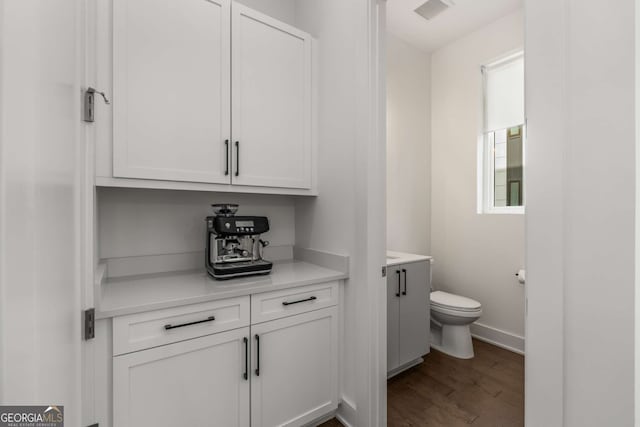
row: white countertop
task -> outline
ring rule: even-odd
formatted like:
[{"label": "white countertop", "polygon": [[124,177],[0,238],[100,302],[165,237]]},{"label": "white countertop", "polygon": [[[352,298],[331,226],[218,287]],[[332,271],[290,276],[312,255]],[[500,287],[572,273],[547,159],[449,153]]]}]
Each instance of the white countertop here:
[{"label": "white countertop", "polygon": [[261,276],[254,276],[220,281],[211,279],[204,270],[144,275],[121,278],[106,279],[102,284],[99,304],[95,318],[105,318],[208,301],[271,291],[347,278],[348,274],[302,261],[292,260],[274,263],[272,274]]},{"label": "white countertop", "polygon": [[403,264],[418,262],[427,261],[427,260],[431,261],[434,257],[428,256],[399,252],[391,251],[387,251],[386,255],[387,259],[387,266],[393,266]]}]

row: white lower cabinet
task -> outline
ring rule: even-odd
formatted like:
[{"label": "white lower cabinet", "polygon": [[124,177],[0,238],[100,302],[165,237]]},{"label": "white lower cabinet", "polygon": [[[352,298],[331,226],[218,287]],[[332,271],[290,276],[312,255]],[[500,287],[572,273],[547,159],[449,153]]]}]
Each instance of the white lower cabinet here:
[{"label": "white lower cabinet", "polygon": [[336,306],[263,323],[252,327],[253,349],[253,374],[251,386],[251,427],[290,426],[300,426],[328,413],[337,408],[337,383],[338,379],[337,354],[337,311]]},{"label": "white lower cabinet", "polygon": [[250,423],[249,409],[250,401],[250,382],[244,378],[246,355],[245,347],[248,343],[250,327],[238,329],[114,357],[113,362],[113,393],[114,427],[170,427],[183,426],[202,427],[209,426],[248,427]]},{"label": "white lower cabinet", "polygon": [[[329,289],[337,289],[337,281],[328,286],[303,287],[251,296],[253,301],[281,297],[283,307],[296,306],[295,314],[283,312],[275,319],[230,330],[194,337],[198,330],[206,334],[219,318],[211,315],[204,321],[193,321],[188,314],[188,307],[126,316],[114,319],[114,324],[128,325],[147,318],[157,319],[158,329],[176,328],[188,339],[113,356],[113,427],[170,427],[181,426],[204,427],[249,427],[301,426],[330,413],[338,407],[338,324],[336,300],[332,306],[321,308],[313,304]],[[124,342],[132,328],[114,328],[113,342]],[[206,315],[223,313],[220,307],[226,307],[223,300],[206,307]],[[192,307],[202,318],[203,306],[199,304]],[[246,301],[240,300],[241,305],[248,304],[248,296]]]}]

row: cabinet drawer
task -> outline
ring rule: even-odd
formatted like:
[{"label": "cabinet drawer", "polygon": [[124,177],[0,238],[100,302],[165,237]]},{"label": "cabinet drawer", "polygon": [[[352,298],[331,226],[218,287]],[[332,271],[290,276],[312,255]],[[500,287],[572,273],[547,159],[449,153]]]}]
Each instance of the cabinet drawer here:
[{"label": "cabinet drawer", "polygon": [[246,297],[233,298],[154,311],[118,317],[113,318],[113,356],[136,351],[241,327],[250,325],[250,298]]},{"label": "cabinet drawer", "polygon": [[338,303],[338,282],[329,282],[321,284],[300,287],[284,290],[252,295],[251,312],[252,323],[254,324],[293,315],[318,309],[335,305]]}]

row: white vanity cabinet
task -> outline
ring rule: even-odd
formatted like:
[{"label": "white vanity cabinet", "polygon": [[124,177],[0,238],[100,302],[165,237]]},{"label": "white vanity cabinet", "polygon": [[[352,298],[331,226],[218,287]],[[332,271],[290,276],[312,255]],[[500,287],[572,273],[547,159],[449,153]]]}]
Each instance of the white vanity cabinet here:
[{"label": "white vanity cabinet", "polygon": [[430,348],[430,301],[429,297],[430,287],[430,260],[395,265],[387,267],[387,372],[391,376],[422,361],[422,356],[428,353]]},{"label": "white vanity cabinet", "polygon": [[242,427],[301,426],[330,413],[338,407],[338,282],[334,281],[160,310],[115,317],[112,322],[113,338],[113,427],[234,426]]},{"label": "white vanity cabinet", "polygon": [[[113,0],[112,35],[112,107],[113,127],[98,132],[96,185],[222,191],[244,191],[292,194],[311,194],[314,181],[312,122],[312,39],[309,34],[230,0]],[[108,43],[102,42],[103,48],[98,50],[98,66],[110,64]]]}]

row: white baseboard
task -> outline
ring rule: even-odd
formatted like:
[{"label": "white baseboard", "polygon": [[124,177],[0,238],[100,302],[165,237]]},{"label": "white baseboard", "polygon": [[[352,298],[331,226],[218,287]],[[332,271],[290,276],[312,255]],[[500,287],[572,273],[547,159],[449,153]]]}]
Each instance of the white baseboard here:
[{"label": "white baseboard", "polygon": [[477,339],[513,352],[518,354],[525,355],[525,338],[502,330],[478,323],[474,323],[470,325],[471,335]]},{"label": "white baseboard", "polygon": [[388,372],[387,373],[387,380],[388,380],[397,375],[403,372],[424,362],[424,360],[421,356],[420,358],[414,360],[407,363]]},{"label": "white baseboard", "polygon": [[354,403],[343,397],[339,405],[338,409],[336,413],[336,418],[346,427],[354,427],[356,418],[356,407]]}]

